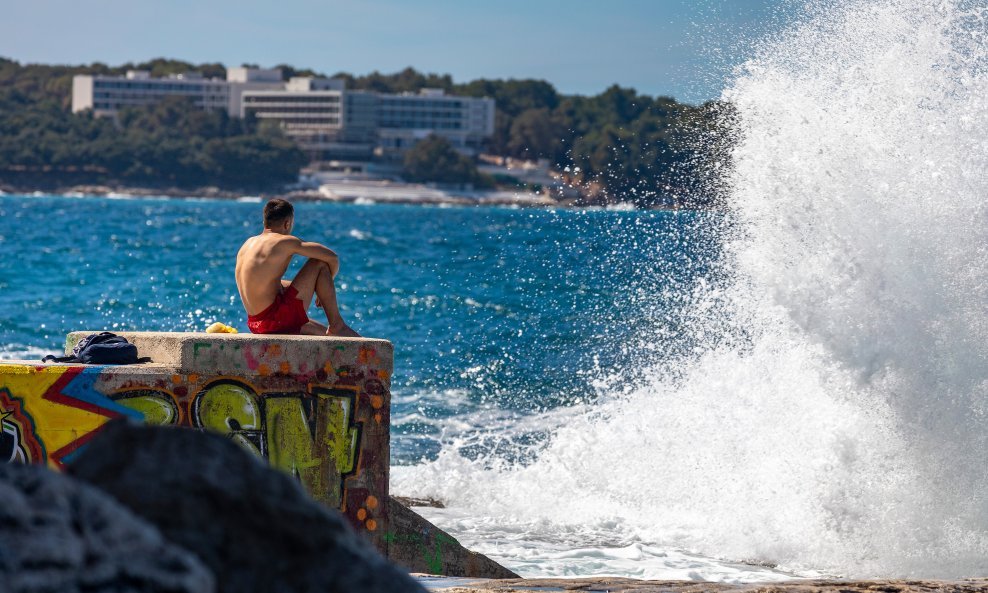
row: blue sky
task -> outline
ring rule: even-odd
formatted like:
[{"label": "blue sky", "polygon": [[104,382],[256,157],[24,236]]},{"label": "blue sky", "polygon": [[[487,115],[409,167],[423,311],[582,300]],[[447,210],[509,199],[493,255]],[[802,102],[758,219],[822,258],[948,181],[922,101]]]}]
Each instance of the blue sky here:
[{"label": "blue sky", "polygon": [[75,64],[97,61],[114,64],[166,56],[196,62],[290,64],[331,73],[345,71],[360,74],[376,70],[389,73],[410,66],[425,71],[451,74],[457,82],[480,78],[538,78],[548,80],[564,93],[595,94],[615,83],[652,95],[670,95],[693,103],[716,97],[731,67],[743,58],[748,41],[779,26],[782,0],[506,0],[491,2],[468,0],[279,0],[165,0],[32,0],[6,3],[0,23],[0,55],[23,62]]}]

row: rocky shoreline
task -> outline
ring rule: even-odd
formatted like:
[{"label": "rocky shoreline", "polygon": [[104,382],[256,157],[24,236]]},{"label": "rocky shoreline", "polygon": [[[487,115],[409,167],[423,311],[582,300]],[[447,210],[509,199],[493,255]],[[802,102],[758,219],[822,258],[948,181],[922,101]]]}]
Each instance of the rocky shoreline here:
[{"label": "rocky shoreline", "polygon": [[172,198],[178,199],[189,198],[231,200],[283,198],[296,202],[376,203],[412,205],[489,206],[546,207],[566,207],[576,205],[570,201],[561,201],[540,197],[534,199],[529,196],[507,191],[477,192],[471,196],[463,196],[434,190],[425,195],[410,185],[406,196],[401,194],[399,185],[397,195],[379,195],[359,196],[350,194],[336,195],[316,190],[270,191],[231,190],[212,186],[196,188],[158,187],[144,187],[92,184],[59,186],[46,188],[24,187],[0,184],[0,194],[37,195],[60,195],[76,197],[99,197]]},{"label": "rocky shoreline", "polygon": [[811,580],[765,583],[734,584],[688,581],[645,581],[632,579],[604,577],[592,578],[517,579],[479,581],[467,579],[448,579],[416,575],[420,583],[432,591],[447,593],[522,593],[560,591],[576,591],[622,593],[896,593],[965,593],[988,592],[988,578],[979,578],[956,580]]}]

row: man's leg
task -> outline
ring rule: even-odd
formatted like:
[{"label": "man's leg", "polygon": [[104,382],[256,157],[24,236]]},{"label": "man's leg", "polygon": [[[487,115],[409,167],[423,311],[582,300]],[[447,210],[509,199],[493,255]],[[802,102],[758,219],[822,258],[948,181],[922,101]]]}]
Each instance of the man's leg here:
[{"label": "man's leg", "polygon": [[306,310],[308,309],[312,301],[318,278],[325,268],[326,273],[329,273],[329,268],[327,264],[318,260],[308,259],[291,282],[282,279],[282,283],[285,288],[289,286],[294,287],[298,293],[297,298],[302,301]]},{"label": "man's leg", "polygon": [[[314,294],[318,297],[318,303],[325,311],[329,327],[324,330],[323,335],[329,335],[358,337],[360,336],[345,323],[339,311],[338,306],[335,287],[329,266],[325,262],[309,259],[291,283],[298,292],[298,298],[302,300],[307,309]],[[321,325],[313,322],[314,326],[302,328],[303,333],[316,332]]]},{"label": "man's leg", "polygon": [[300,334],[306,335],[327,336],[328,328],[322,324],[311,320],[300,328]]},{"label": "man's leg", "polygon": [[321,306],[326,314],[329,326],[325,335],[331,335],[349,337],[359,337],[359,334],[347,325],[343,319],[339,311],[335,286],[328,266],[324,273],[320,274],[317,280],[316,291]]}]

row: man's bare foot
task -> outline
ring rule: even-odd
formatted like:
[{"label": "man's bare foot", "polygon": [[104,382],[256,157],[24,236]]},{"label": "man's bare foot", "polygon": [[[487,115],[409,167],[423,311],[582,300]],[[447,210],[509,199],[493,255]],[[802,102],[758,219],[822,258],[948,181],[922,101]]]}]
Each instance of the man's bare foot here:
[{"label": "man's bare foot", "polygon": [[334,324],[328,328],[326,334],[327,336],[346,337],[361,337],[359,334],[342,321],[338,324]]}]

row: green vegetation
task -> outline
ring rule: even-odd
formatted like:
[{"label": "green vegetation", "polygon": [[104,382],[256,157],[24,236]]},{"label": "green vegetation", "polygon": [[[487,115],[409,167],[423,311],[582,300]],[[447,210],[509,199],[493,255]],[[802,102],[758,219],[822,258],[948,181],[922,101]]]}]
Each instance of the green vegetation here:
[{"label": "green vegetation", "polygon": [[35,65],[23,66],[0,58],[0,180],[16,183],[38,184],[106,182],[155,186],[197,187],[211,185],[248,190],[275,188],[294,181],[307,158],[291,141],[270,130],[256,130],[252,122],[229,118],[225,112],[204,112],[185,99],[171,98],[151,107],[122,110],[116,120],[70,113],[72,75],[84,73],[120,74],[127,69],[147,69],[160,75],[197,70],[225,77],[221,64],[195,66],[181,62],[163,60],[111,69],[99,64],[87,67],[72,67]]},{"label": "green vegetation", "polygon": [[[0,58],[0,181],[32,174],[83,180],[111,180],[135,184],[191,186],[270,187],[294,180],[306,157],[275,129],[256,127],[253,122],[228,118],[226,114],[201,112],[185,101],[168,101],[151,108],[123,111],[117,121],[70,114],[72,76],[76,74],[122,74],[131,69],[149,70],[154,77],[197,70],[206,76],[225,77],[222,64],[195,64],[165,59],[113,67],[102,64],[76,67],[20,64]],[[723,153],[728,143],[716,122],[719,105],[690,106],[670,98],[639,95],[636,90],[614,86],[593,97],[562,95],[546,80],[477,80],[457,85],[449,75],[425,74],[410,68],[394,74],[373,73],[362,76],[338,73],[350,89],[397,93],[437,87],[454,94],[493,97],[496,101],[495,133],[486,151],[497,155],[528,159],[546,159],[589,197],[601,201],[631,201],[639,205],[709,205],[715,170],[705,164],[723,159],[711,158],[711,151]],[[411,151],[404,164],[409,180],[489,185],[495,180],[478,174],[475,166],[435,138]],[[279,64],[286,76],[326,74]]]},{"label": "green vegetation", "polygon": [[477,188],[494,187],[494,179],[479,173],[475,164],[471,159],[458,153],[446,139],[435,135],[431,135],[419,142],[405,153],[403,164],[403,177],[409,181],[420,182],[431,182],[447,184],[471,184]]},{"label": "green vegetation", "polygon": [[456,85],[448,75],[426,74],[408,68],[395,74],[386,75],[376,72],[363,76],[340,73],[333,75],[346,79],[348,88],[376,90],[382,92],[415,92],[423,88],[440,88],[451,94],[495,98],[496,104],[495,133],[488,150],[494,154],[526,159],[548,159],[555,169],[567,172],[571,182],[601,201],[630,201],[642,206],[666,205],[707,206],[713,201],[716,171],[706,165],[717,160],[714,155],[724,152],[727,138],[717,124],[720,105],[715,103],[694,107],[667,97],[654,98],[616,85],[593,97],[561,95],[550,83],[540,80],[478,80]]}]

